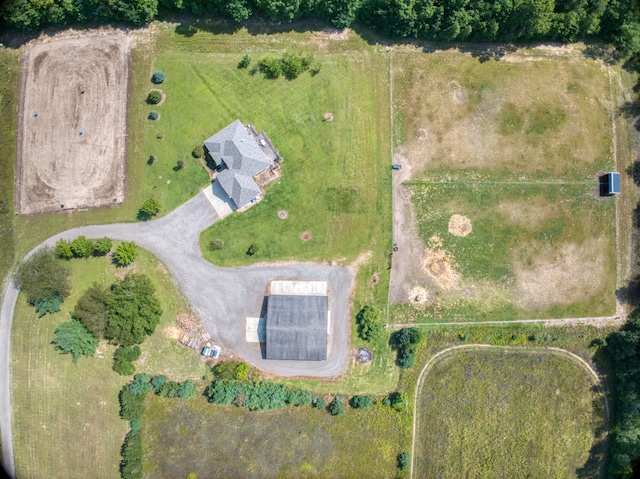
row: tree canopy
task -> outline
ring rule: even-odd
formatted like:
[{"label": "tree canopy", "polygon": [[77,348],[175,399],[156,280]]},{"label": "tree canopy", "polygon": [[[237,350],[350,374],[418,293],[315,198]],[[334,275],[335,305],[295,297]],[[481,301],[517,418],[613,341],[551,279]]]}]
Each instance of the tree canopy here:
[{"label": "tree canopy", "polygon": [[72,354],[73,363],[76,363],[81,356],[85,356],[90,357],[94,355],[99,341],[94,337],[88,329],[77,320],[73,320],[68,322],[63,323],[56,328],[52,342],[55,346],[55,349],[60,351],[64,354]]},{"label": "tree canopy", "polygon": [[[252,16],[279,22],[289,22],[312,18],[329,21],[339,28],[345,28],[359,22],[392,37],[411,37],[428,40],[455,41],[488,41],[551,40],[572,41],[582,38],[598,38],[618,43],[627,55],[640,52],[640,12],[632,0],[570,0],[376,0],[190,0],[52,0],[44,2],[29,0],[8,0],[0,10],[0,15],[6,24],[25,31],[35,32],[48,25],[63,26],[75,23],[127,22],[140,25],[150,21],[161,11],[226,17],[240,23]],[[152,81],[159,84],[164,80],[163,72],[155,72]]]},{"label": "tree canopy", "polygon": [[106,298],[108,293],[108,289],[99,285],[95,282],[94,285],[86,291],[80,298],[76,304],[73,311],[72,316],[83,324],[96,338],[101,339],[105,338],[105,331],[107,320],[107,313]]},{"label": "tree canopy", "polygon": [[25,294],[30,304],[35,305],[39,302],[51,300],[57,297],[63,300],[69,295],[70,291],[69,275],[71,270],[62,262],[57,259],[53,251],[47,247],[43,247],[24,260],[18,267],[13,279],[15,286]]},{"label": "tree canopy", "polygon": [[105,337],[118,344],[129,346],[142,343],[145,337],[153,333],[160,319],[162,312],[159,302],[155,295],[155,290],[149,279],[145,275],[134,273],[128,273],[124,279],[116,281],[111,287],[105,301],[108,310]]}]

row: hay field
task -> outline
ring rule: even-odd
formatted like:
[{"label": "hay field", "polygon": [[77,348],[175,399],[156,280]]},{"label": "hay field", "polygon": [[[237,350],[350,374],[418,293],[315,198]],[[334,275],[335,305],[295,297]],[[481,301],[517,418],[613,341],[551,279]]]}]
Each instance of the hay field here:
[{"label": "hay field", "polygon": [[493,350],[475,350],[455,351],[437,362],[427,371],[418,391],[417,408],[417,423],[414,456],[414,477],[479,478],[501,478],[532,477],[599,478],[603,450],[604,412],[603,396],[582,367],[570,359],[545,351],[512,351],[497,348]]},{"label": "hay field", "polygon": [[16,178],[16,207],[19,214],[32,214],[70,209],[91,208],[121,204],[124,198],[125,179],[126,114],[129,67],[130,37],[120,32],[84,35],[64,35],[32,43],[25,49],[21,90],[21,113],[18,132],[19,144]]}]

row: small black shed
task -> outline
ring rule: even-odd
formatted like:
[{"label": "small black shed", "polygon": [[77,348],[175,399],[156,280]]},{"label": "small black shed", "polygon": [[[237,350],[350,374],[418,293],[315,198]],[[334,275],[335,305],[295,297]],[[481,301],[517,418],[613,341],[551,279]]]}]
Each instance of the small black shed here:
[{"label": "small black shed", "polygon": [[601,177],[601,191],[607,196],[616,195],[620,194],[620,174],[617,172],[609,172]]}]

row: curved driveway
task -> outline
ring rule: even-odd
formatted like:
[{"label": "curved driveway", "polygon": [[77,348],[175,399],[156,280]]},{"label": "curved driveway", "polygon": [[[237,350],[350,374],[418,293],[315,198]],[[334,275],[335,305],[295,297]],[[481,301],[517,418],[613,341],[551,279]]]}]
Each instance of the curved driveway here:
[{"label": "curved driveway", "polygon": [[[274,265],[227,268],[214,266],[203,258],[199,246],[199,238],[202,231],[220,219],[203,192],[164,217],[145,223],[115,224],[80,227],[55,235],[41,244],[53,246],[58,239],[70,240],[82,234],[90,238],[107,237],[118,240],[133,241],[154,254],[165,264],[173,278],[203,321],[205,328],[222,347],[240,356],[253,365],[267,372],[283,376],[305,376],[330,377],[339,375],[346,370],[348,357],[348,341],[350,329],[349,310],[349,298],[353,285],[353,276],[346,267],[307,263],[290,262]],[[259,317],[267,284],[270,279],[290,279],[321,280],[329,282],[331,306],[331,332],[326,361],[269,361],[264,359],[258,343],[246,343],[245,338],[245,322],[247,317]],[[13,312],[18,292],[9,280],[5,288],[0,316],[0,427],[2,434],[3,464],[9,474],[14,474],[11,428],[10,381],[10,343]]]}]

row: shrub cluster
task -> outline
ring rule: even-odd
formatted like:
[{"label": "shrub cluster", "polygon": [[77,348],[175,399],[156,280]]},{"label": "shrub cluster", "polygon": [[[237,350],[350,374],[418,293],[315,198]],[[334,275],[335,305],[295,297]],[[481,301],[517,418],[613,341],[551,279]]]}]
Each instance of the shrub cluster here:
[{"label": "shrub cluster", "polygon": [[226,361],[216,364],[212,369],[213,377],[220,380],[224,380],[231,381],[229,380],[246,381],[250,369],[248,364],[240,361]]},{"label": "shrub cluster", "polygon": [[251,61],[251,57],[247,54],[245,54],[242,58],[238,64],[238,69],[245,69],[249,66]]},{"label": "shrub cluster", "polygon": [[150,92],[149,93],[146,100],[146,103],[154,105],[159,104],[162,98],[162,94],[160,91],[154,90]]},{"label": "shrub cluster", "polygon": [[411,458],[410,454],[406,452],[402,452],[404,453],[399,454],[397,459],[398,467],[401,470],[406,470],[410,467]]},{"label": "shrub cluster", "polygon": [[384,325],[380,316],[380,312],[377,308],[370,306],[366,306],[360,310],[356,316],[356,321],[358,328],[358,334],[363,340],[371,342],[381,339],[384,335]]},{"label": "shrub cluster", "polygon": [[407,411],[408,399],[406,393],[400,392],[394,392],[387,397],[382,400],[382,405],[389,407],[399,412]]},{"label": "shrub cluster", "polygon": [[142,441],[140,429],[141,419],[145,411],[144,403],[147,392],[153,390],[158,396],[187,399],[195,396],[197,392],[195,385],[189,380],[179,383],[167,380],[166,376],[157,376],[151,377],[147,374],[136,374],[132,381],[123,387],[119,393],[120,415],[122,419],[130,422],[131,429],[126,436],[121,450],[122,460],[120,464],[120,471],[122,479],[140,479],[142,475]]},{"label": "shrub cluster", "polygon": [[161,203],[155,198],[151,197],[145,200],[141,206],[139,211],[139,215],[140,219],[146,220],[158,214],[162,207]]},{"label": "shrub cluster", "polygon": [[[259,61],[254,73],[260,72],[268,79],[276,79],[283,75],[286,79],[291,80],[295,79],[301,74],[309,69],[314,59],[313,54],[304,55],[297,53],[285,52],[279,59],[272,55],[265,55]],[[243,64],[244,58],[239,65]]]},{"label": "shrub cluster", "polygon": [[363,396],[357,395],[352,397],[351,402],[352,407],[356,409],[364,409],[369,407],[372,406],[373,402],[370,396]]},{"label": "shrub cluster", "polygon": [[192,151],[192,156],[197,159],[202,158],[205,156],[204,146],[201,144],[195,147]]},{"label": "shrub cluster", "polygon": [[151,110],[148,115],[148,119],[154,121],[158,119],[159,118],[159,114],[157,111],[153,110]]},{"label": "shrub cluster", "polygon": [[118,266],[127,266],[133,262],[138,255],[138,251],[136,243],[132,241],[133,242],[123,242],[119,244],[115,249],[113,256],[114,260]]},{"label": "shrub cluster", "polygon": [[55,246],[54,251],[58,258],[69,260],[73,258],[87,258],[91,256],[104,256],[111,250],[112,244],[112,240],[106,237],[96,240],[92,240],[88,239],[84,236],[78,236],[78,237],[69,242],[62,239],[58,240]]},{"label": "shrub cluster", "polygon": [[130,376],[136,371],[133,362],[140,358],[141,352],[139,346],[124,346],[120,345],[114,354],[114,359],[113,370],[121,375]]},{"label": "shrub cluster", "polygon": [[345,403],[343,399],[338,396],[336,396],[333,400],[329,406],[330,413],[334,416],[341,416],[345,415],[346,411]]},{"label": "shrub cluster", "polygon": [[252,410],[259,411],[266,411],[284,408],[289,405],[302,407],[311,404],[311,395],[306,391],[293,388],[287,388],[286,386],[265,381],[254,382],[250,381],[220,380],[214,380],[205,392],[209,402],[217,404],[232,404]]},{"label": "shrub cluster", "polygon": [[151,82],[155,84],[160,84],[164,82],[165,78],[165,74],[163,71],[157,70],[158,71],[154,71],[151,77]]},{"label": "shrub cluster", "polygon": [[392,345],[397,349],[397,364],[402,368],[411,368],[414,364],[416,350],[420,346],[424,339],[422,331],[417,328],[404,328],[392,334],[391,341]]},{"label": "shrub cluster", "polygon": [[[142,343],[146,336],[153,333],[162,313],[159,302],[155,294],[155,289],[148,278],[143,274],[129,273],[122,279],[117,280],[107,289],[95,284],[82,295],[75,307],[72,316],[86,326],[96,338],[105,338],[119,345],[130,346]],[[124,358],[133,355],[131,351],[120,350],[120,354],[125,355],[117,362],[127,362]]]}]

